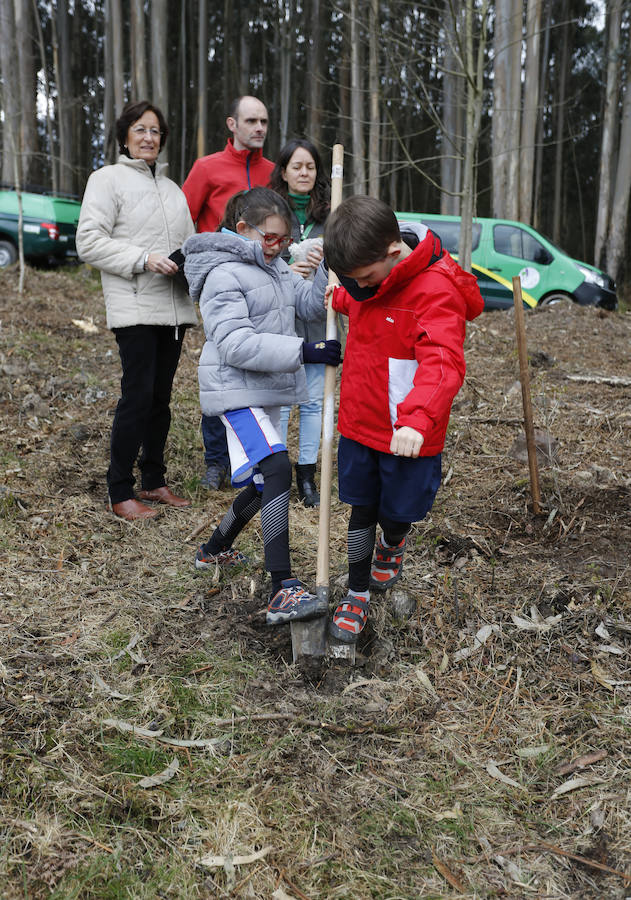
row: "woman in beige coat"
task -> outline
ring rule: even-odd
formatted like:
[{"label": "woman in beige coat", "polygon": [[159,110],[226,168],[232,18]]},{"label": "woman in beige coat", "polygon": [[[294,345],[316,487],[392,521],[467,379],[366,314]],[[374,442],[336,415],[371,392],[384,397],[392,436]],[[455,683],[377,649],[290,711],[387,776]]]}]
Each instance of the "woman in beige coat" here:
[{"label": "woman in beige coat", "polygon": [[[153,501],[171,506],[188,506],[191,502],[172,493],[165,481],[164,449],[170,424],[170,396],[186,327],[197,323],[194,305],[176,279],[177,265],[168,257],[195,231],[184,194],[164,173],[166,166],[156,163],[169,129],[160,110],[145,100],[126,104],[115,126],[121,154],[115,164],[99,169],[88,178],[76,238],[79,257],[100,269],[108,324],[115,334],[122,365],[121,393],[112,427],[109,467],[107,477],[110,506],[115,515],[127,520],[152,518],[158,511],[140,501]],[[137,458],[141,477],[140,499],[135,498],[133,468]]]}]

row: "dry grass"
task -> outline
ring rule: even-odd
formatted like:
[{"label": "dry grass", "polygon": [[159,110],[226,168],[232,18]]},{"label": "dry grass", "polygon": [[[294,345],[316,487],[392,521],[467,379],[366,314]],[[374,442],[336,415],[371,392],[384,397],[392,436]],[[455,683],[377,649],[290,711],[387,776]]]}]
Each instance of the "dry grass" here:
[{"label": "dry grass", "polygon": [[[189,334],[177,378],[169,464],[170,481],[194,499],[192,510],[171,511],[144,525],[125,525],[103,508],[109,429],[119,374],[115,343],[105,328],[100,293],[92,277],[77,269],[73,274],[29,272],[26,297],[17,297],[15,273],[0,273],[0,553],[3,572],[0,623],[0,895],[9,898],[293,897],[298,898],[623,898],[631,895],[630,729],[631,669],[629,430],[631,387],[571,380],[570,375],[627,376],[631,317],[558,307],[526,316],[536,419],[556,440],[555,460],[541,470],[545,514],[536,520],[529,511],[528,466],[510,454],[521,419],[512,316],[488,313],[471,325],[467,345],[469,378],[455,405],[444,460],[444,483],[430,518],[416,526],[401,588],[417,607],[410,619],[396,621],[388,598],[377,604],[354,669],[330,668],[314,683],[292,667],[288,630],[265,628],[261,541],[254,527],[242,536],[253,565],[229,582],[192,570],[195,543],[185,539],[204,516],[217,521],[232,494],[207,495],[200,488],[201,458],[195,372],[200,333]],[[294,561],[301,575],[313,581],[317,514],[292,505]],[[333,594],[343,593],[346,509],[334,501],[331,545]],[[161,786],[142,788],[140,778],[165,771],[176,758],[179,770]],[[86,335],[71,322],[92,316],[100,331]],[[121,731],[114,720],[150,730],[149,737]],[[199,863],[210,856],[223,858],[212,868]],[[179,747],[164,739],[202,742]]]}]

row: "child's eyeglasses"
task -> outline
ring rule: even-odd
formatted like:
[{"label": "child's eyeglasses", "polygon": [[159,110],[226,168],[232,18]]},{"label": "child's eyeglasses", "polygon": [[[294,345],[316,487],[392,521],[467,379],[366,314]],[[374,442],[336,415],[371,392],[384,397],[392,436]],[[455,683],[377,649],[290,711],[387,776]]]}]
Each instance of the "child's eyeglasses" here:
[{"label": "child's eyeglasses", "polygon": [[273,233],[266,233],[250,223],[246,223],[251,228],[257,232],[262,236],[262,241],[266,246],[271,248],[278,245],[282,251],[291,244],[292,240],[291,236],[280,236]]}]

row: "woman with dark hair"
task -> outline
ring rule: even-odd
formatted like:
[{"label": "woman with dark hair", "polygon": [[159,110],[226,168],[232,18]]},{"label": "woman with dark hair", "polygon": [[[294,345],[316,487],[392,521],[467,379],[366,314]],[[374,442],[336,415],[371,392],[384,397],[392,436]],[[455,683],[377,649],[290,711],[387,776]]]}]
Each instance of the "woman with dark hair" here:
[{"label": "woman with dark hair", "polygon": [[[291,140],[281,149],[268,186],[284,197],[290,207],[293,243],[284,255],[292,270],[306,279],[312,278],[322,258],[322,235],[330,207],[330,186],[317,149],[310,141],[301,138]],[[306,364],[305,369],[310,400],[299,405],[300,424],[299,451],[296,474],[299,497],[309,507],[319,506],[319,496],[315,482],[315,470],[320,443],[324,381],[324,365]],[[296,324],[298,334],[308,341],[324,340],[326,325],[322,323],[305,323],[298,320]],[[281,427],[286,438],[290,410],[286,406],[281,412]]]},{"label": "woman with dark hair", "polygon": [[[186,199],[180,188],[163,173],[166,167],[156,162],[169,130],[161,110],[147,101],[128,102],[115,126],[120,152],[117,162],[99,169],[88,178],[76,236],[77,251],[82,260],[100,269],[107,316],[107,325],[115,334],[122,366],[121,393],[113,420],[107,478],[110,507],[115,515],[128,521],[155,517],[157,510],[140,501],[151,501],[177,507],[189,506],[191,501],[175,495],[165,483],[164,451],[171,417],[169,406],[174,375],[179,361],[185,329],[197,322],[194,306],[186,291],[174,277],[179,267],[170,257],[194,231]],[[138,461],[141,477],[140,499],[135,498],[133,468],[140,452]]]}]

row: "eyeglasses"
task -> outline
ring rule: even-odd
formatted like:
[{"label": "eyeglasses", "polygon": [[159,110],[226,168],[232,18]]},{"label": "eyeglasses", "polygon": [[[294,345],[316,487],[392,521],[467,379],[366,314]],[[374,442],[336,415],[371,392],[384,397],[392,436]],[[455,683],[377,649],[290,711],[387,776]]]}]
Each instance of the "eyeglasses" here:
[{"label": "eyeglasses", "polygon": [[147,128],[139,125],[131,127],[132,133],[139,136],[141,135],[148,134],[152,137],[156,138],[160,137],[162,133],[158,128],[152,127]]},{"label": "eyeglasses", "polygon": [[245,223],[251,228],[257,232],[262,236],[262,241],[266,246],[271,248],[277,245],[279,246],[281,250],[289,246],[292,242],[291,236],[280,236],[273,233],[266,233],[250,223]]}]

